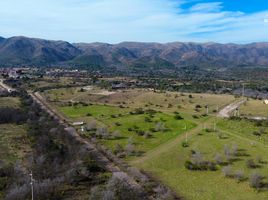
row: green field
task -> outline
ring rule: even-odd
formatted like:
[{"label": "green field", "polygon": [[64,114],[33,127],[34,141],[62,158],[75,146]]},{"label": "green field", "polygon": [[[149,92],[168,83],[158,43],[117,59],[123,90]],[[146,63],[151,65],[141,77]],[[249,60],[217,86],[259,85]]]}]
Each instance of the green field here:
[{"label": "green field", "polygon": [[15,97],[1,97],[0,100],[0,107],[11,107],[15,108],[14,107],[16,108],[20,106],[20,102],[19,98]]},{"label": "green field", "polygon": [[[243,170],[246,178],[254,171],[259,171],[263,176],[268,176],[268,165],[266,164],[268,160],[268,148],[261,143],[256,142],[253,147],[250,140],[248,140],[246,135],[244,139],[236,136],[232,134],[224,133],[224,139],[220,139],[216,133],[210,133],[197,129],[190,139],[190,147],[186,148],[182,147],[179,141],[172,145],[166,145],[165,150],[158,154],[149,154],[142,158],[132,162],[136,166],[150,172],[162,181],[173,188],[174,190],[187,199],[197,199],[201,200],[214,199],[237,199],[235,200],[267,199],[268,195],[267,191],[256,192],[254,189],[250,188],[247,180],[240,183],[233,179],[224,177],[219,166],[217,171],[213,172],[209,171],[190,171],[184,167],[185,161],[189,159],[190,151],[193,150],[201,152],[206,160],[213,160],[216,153],[223,154],[224,147],[226,144],[232,146],[233,144],[237,144],[239,149],[246,152],[247,156],[242,156],[231,165],[234,173],[237,170]],[[248,169],[246,166],[246,160],[250,158],[255,159],[259,156],[261,156],[265,164],[261,164],[260,168],[256,169]],[[225,124],[229,122],[221,122]],[[199,135],[196,133],[202,133]]]},{"label": "green field", "polygon": [[3,124],[1,124],[0,127],[1,132],[0,133],[0,160],[1,160],[7,163],[14,163],[15,161],[23,158],[25,154],[26,154],[30,151],[29,143],[26,132],[26,127],[23,125]]},{"label": "green field", "polygon": [[[31,148],[30,143],[27,137],[26,130],[26,126],[22,125],[4,124],[0,124],[0,158],[1,164],[8,165],[12,166],[13,165],[17,162],[24,164],[26,155],[27,155],[31,152]],[[6,183],[6,179],[1,177],[0,178],[0,199],[4,198],[3,190],[2,192],[1,189]]]},{"label": "green field", "polygon": [[[98,126],[107,128],[112,134],[115,130],[120,132],[121,137],[116,139],[99,139],[98,141],[114,151],[117,144],[124,146],[128,144],[130,137],[135,147],[136,151],[142,152],[141,156],[136,157],[134,156],[126,159],[130,164],[144,170],[157,179],[170,186],[173,190],[186,199],[198,200],[231,199],[245,200],[258,199],[268,199],[268,192],[265,187],[259,192],[249,186],[249,176],[256,171],[266,178],[262,181],[266,184],[268,175],[268,129],[265,125],[243,120],[228,120],[216,118],[217,110],[237,100],[234,96],[228,95],[198,94],[186,94],[171,92],[162,93],[139,89],[119,91],[109,95],[94,94],[90,91],[80,92],[78,88],[73,88],[70,93],[70,89],[64,89],[49,91],[48,95],[51,100],[57,97],[58,102],[52,104],[63,114],[72,121],[82,121],[89,123],[93,120],[97,121]],[[239,183],[233,178],[225,178],[222,171],[223,166],[217,165],[217,171],[191,171],[185,168],[185,161],[190,159],[191,151],[201,152],[205,160],[211,161],[215,161],[215,155],[219,154],[224,156],[224,149],[226,145],[230,147],[237,146],[238,151],[244,151],[244,156],[235,157],[231,166],[233,174],[239,170],[244,172],[245,180]],[[251,112],[254,111],[261,116],[265,114],[264,105],[251,100],[241,107],[241,113]],[[158,122],[163,122],[168,130],[168,131],[151,132],[153,137],[147,138],[138,135],[135,131],[128,129],[133,127],[146,132],[152,130]],[[146,121],[151,116],[147,113],[136,115],[128,113],[140,107],[144,110],[151,109],[158,111],[152,117],[150,122]],[[247,160],[252,159],[256,162],[260,157],[264,161],[255,169],[247,168]],[[76,106],[63,106],[65,101],[73,100],[93,105],[84,106],[80,105]],[[174,112],[177,112],[185,119],[176,121]],[[185,148],[181,144],[186,141],[186,134],[188,139],[189,147]],[[201,116],[206,113],[206,106],[209,106],[209,117]],[[255,111],[254,108],[256,103],[257,107]],[[260,136],[256,135],[259,133],[263,134]],[[217,131],[210,131],[215,128]],[[210,130],[206,132],[206,128]]]},{"label": "green field", "polygon": [[262,100],[259,100],[249,99],[245,104],[240,107],[240,109],[241,115],[252,116],[257,116],[268,117],[268,105],[264,104]]},{"label": "green field", "polygon": [[[124,146],[128,143],[129,138],[132,138],[135,146],[136,151],[143,152],[150,150],[167,141],[181,134],[186,131],[185,128],[189,129],[193,128],[195,124],[188,120],[176,120],[173,115],[160,112],[156,113],[150,122],[146,122],[145,119],[150,117],[150,115],[145,113],[144,114],[134,115],[128,114],[131,109],[127,108],[121,108],[112,106],[100,105],[93,105],[89,106],[77,106],[61,107],[59,108],[62,113],[67,116],[77,120],[82,120],[90,122],[93,118],[97,119],[102,125],[108,128],[111,133],[115,131],[119,131],[121,136],[120,139],[101,140],[101,142],[113,150],[116,144]],[[138,135],[134,132],[129,130],[129,128],[134,128],[134,125],[138,129],[146,132],[155,127],[158,122],[165,124],[166,131],[151,132],[152,137],[148,138]],[[86,117],[89,112],[93,116]],[[120,123],[120,126],[116,126],[115,123]],[[118,115],[115,117],[111,115]]]}]

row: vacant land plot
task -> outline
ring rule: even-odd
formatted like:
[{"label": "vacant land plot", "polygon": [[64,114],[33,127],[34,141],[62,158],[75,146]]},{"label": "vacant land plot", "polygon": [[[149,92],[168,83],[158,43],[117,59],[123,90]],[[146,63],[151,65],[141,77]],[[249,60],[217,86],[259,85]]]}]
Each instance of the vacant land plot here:
[{"label": "vacant land plot", "polygon": [[[185,129],[192,129],[195,125],[191,121],[182,119],[175,119],[175,115],[168,114],[160,112],[155,113],[152,115],[147,113],[137,114],[130,114],[131,109],[127,108],[121,108],[113,106],[101,105],[92,105],[88,106],[78,106],[60,107],[61,112],[67,116],[77,120],[82,120],[86,121],[88,117],[88,122],[94,118],[101,122],[103,127],[106,127],[110,133],[117,131],[121,135],[116,139],[104,139],[100,141],[110,148],[114,150],[116,145],[126,146],[131,138],[136,151],[141,152],[141,153],[157,147],[159,145],[181,134],[187,130]],[[153,130],[157,128],[160,130]],[[145,136],[147,133],[147,137]]]},{"label": "vacant land plot", "polygon": [[1,124],[0,127],[0,160],[1,160],[7,163],[13,163],[17,160],[24,158],[24,157],[30,150],[30,144],[27,137],[26,131],[26,127],[22,125],[18,126],[19,125],[7,124]]},{"label": "vacant land plot", "polygon": [[15,97],[1,97],[0,100],[0,107],[11,107],[16,108],[20,106],[20,102],[19,98]]},{"label": "vacant land plot", "polygon": [[240,111],[241,115],[250,116],[255,116],[268,117],[268,105],[264,104],[262,100],[256,100],[250,99],[244,104],[240,107]]},{"label": "vacant land plot", "polygon": [[[58,106],[61,104],[55,104],[62,113],[74,121],[85,121],[88,125],[94,118],[98,123],[98,127],[106,127],[110,135],[116,132],[119,137],[98,138],[98,141],[114,151],[118,150],[118,146],[124,149],[131,144],[139,154],[135,156],[127,156],[127,160],[131,164],[146,171],[169,186],[180,195],[188,199],[198,200],[217,199],[259,199],[263,200],[268,198],[268,190],[265,185],[268,181],[268,152],[267,148],[268,140],[268,128],[257,123],[244,120],[236,120],[220,119],[216,117],[217,110],[237,100],[234,96],[226,95],[198,94],[185,94],[173,92],[161,93],[143,89],[117,91],[109,96],[92,94],[92,90],[85,92],[75,91],[69,99],[63,94],[59,101],[68,101],[73,98],[84,103],[73,106]],[[216,167],[215,171],[186,170],[185,163],[191,160],[191,156],[196,153],[202,155],[202,160],[213,162]],[[255,171],[266,177],[262,180],[264,187],[258,192],[250,187],[249,178]],[[226,178],[222,172],[227,165],[230,165],[230,176]],[[235,149],[236,153],[229,157],[226,153],[227,149]],[[154,110],[154,114],[145,112],[135,113],[138,108],[142,108],[143,111]],[[235,180],[236,174],[242,174],[243,180],[239,181]],[[216,157],[222,158],[222,163],[216,163]],[[161,130],[154,131],[160,123]],[[88,132],[84,135],[92,136],[92,132]],[[208,107],[209,117],[205,115]],[[250,166],[253,161],[254,167]]]},{"label": "vacant land plot", "polygon": [[[134,162],[136,166],[149,172],[171,187],[180,194],[187,199],[205,200],[210,199],[234,199],[238,200],[251,199],[268,199],[268,193],[266,188],[259,192],[257,192],[249,186],[249,175],[256,171],[268,178],[268,153],[267,148],[261,143],[255,142],[253,146],[251,140],[247,136],[241,137],[236,137],[236,135],[228,130],[228,132],[221,133],[221,138],[218,133],[202,131],[195,134],[189,139],[189,148],[183,148],[180,142],[179,144],[171,146],[166,146],[166,151],[156,155],[150,156],[149,154],[147,159],[141,158],[142,162],[138,162],[138,159]],[[230,165],[232,174],[239,172],[243,172],[244,180],[238,183],[234,178],[228,178],[224,177],[222,170],[224,166],[218,165],[216,171],[192,171],[185,168],[185,162],[190,159],[191,152],[200,152],[204,160],[214,161],[217,154],[222,156],[225,160],[225,148],[233,148],[234,145],[240,153],[239,156],[235,157]],[[258,168],[248,168],[247,163],[251,159],[258,164]],[[259,163],[257,161],[260,157],[263,160]],[[263,182],[267,182],[266,178]]]},{"label": "vacant land plot", "polygon": [[236,100],[233,96],[229,95],[198,94],[186,94],[175,92],[168,92],[162,93],[158,92],[154,92],[148,89],[133,89],[118,91],[114,91],[110,92],[93,87],[92,86],[90,90],[81,90],[81,88],[68,88],[58,89],[46,91],[43,93],[48,99],[52,101],[63,102],[70,101],[74,102],[95,103],[99,104],[122,105],[126,107],[145,107],[168,112],[172,112],[177,111],[190,114],[191,115],[195,114],[199,115],[204,114],[208,111],[210,114],[215,112],[219,109],[231,102]]}]

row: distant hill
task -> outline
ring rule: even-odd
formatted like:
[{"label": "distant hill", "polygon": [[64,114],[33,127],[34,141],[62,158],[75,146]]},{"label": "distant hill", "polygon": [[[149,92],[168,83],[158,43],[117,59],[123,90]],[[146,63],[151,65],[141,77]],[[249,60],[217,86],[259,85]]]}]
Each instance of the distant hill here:
[{"label": "distant hill", "polygon": [[75,47],[68,42],[60,41],[52,41],[39,39],[35,39],[23,37],[14,37],[6,39],[0,39],[0,65],[39,65],[43,66],[52,64],[73,59],[77,56],[81,54],[80,50]]},{"label": "distant hill", "polygon": [[188,66],[194,66],[210,68],[221,68],[243,66],[268,66],[268,43],[255,43],[242,45],[234,44],[202,43],[188,43],[178,42],[162,44],[158,43],[150,43],[124,42],[119,44],[93,43],[77,43],[73,44],[63,41],[54,41],[30,38],[22,37],[12,37],[7,39],[0,37],[0,65],[5,66],[13,66],[30,65],[34,66],[65,65],[87,66],[98,65],[108,67],[115,67],[152,68],[157,69],[174,68]]}]

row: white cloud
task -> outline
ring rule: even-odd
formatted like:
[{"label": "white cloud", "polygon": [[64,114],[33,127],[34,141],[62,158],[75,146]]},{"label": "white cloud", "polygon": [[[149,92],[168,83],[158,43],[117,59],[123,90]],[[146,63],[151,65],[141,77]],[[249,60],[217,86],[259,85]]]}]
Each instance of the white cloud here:
[{"label": "white cloud", "polygon": [[223,8],[222,3],[223,2],[214,2],[210,3],[200,3],[196,4],[190,8],[190,11],[207,12],[218,12]]},{"label": "white cloud", "polygon": [[223,5],[221,2],[205,3],[197,3],[189,9],[183,9],[182,4],[190,1],[180,0],[74,0],[23,0],[10,0],[8,1],[0,1],[0,28],[2,36],[22,35],[52,39],[58,39],[67,40],[73,42],[91,42],[96,41],[116,43],[123,41],[144,41],[151,42],[190,41],[203,42],[207,41],[224,42],[236,42],[240,43],[258,41],[268,41],[268,26],[264,21],[268,12],[259,12],[251,14],[247,14],[240,12],[231,12],[227,10],[223,10]]}]

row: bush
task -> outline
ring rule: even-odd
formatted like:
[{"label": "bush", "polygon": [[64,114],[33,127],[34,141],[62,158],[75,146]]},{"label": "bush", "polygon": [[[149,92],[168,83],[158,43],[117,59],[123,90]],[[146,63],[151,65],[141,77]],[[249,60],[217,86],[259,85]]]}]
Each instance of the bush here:
[{"label": "bush", "polygon": [[253,159],[248,159],[246,162],[246,166],[249,168],[257,168],[257,164],[255,163]]},{"label": "bush", "polygon": [[116,144],[114,152],[116,154],[122,153],[124,150],[123,148],[120,144]]},{"label": "bush", "polygon": [[125,152],[128,154],[126,155],[130,155],[129,156],[134,154],[135,150],[135,147],[132,143],[128,143],[125,147]]},{"label": "bush", "polygon": [[152,119],[151,118],[146,116],[144,120],[146,122],[152,122]]},{"label": "bush", "polygon": [[121,133],[118,131],[114,131],[112,134],[113,137],[116,138],[116,139],[121,137]]},{"label": "bush", "polygon": [[224,162],[223,158],[221,154],[217,153],[215,156],[215,158],[214,158],[216,163],[220,165],[224,163]]},{"label": "bush", "polygon": [[238,182],[240,182],[244,180],[244,172],[241,170],[239,170],[235,172],[234,177],[237,181]]},{"label": "bush", "polygon": [[254,172],[254,173],[250,175],[249,179],[249,183],[252,188],[259,189],[263,186],[262,179],[263,181],[263,177],[257,172]]},{"label": "bush", "polygon": [[159,122],[155,125],[155,129],[154,127],[155,131],[159,132],[157,131],[165,131],[166,129],[164,123]]},{"label": "bush", "polygon": [[226,166],[222,168],[222,172],[225,177],[231,177],[232,175],[232,170],[231,166]]},{"label": "bush", "polygon": [[189,147],[189,146],[188,142],[184,141],[182,143],[182,147],[187,148],[185,147]]},{"label": "bush", "polygon": [[181,115],[177,114],[173,117],[177,120],[183,120],[184,119]]},{"label": "bush", "polygon": [[146,131],[144,135],[144,138],[147,139],[152,137],[152,134],[148,131]]}]

